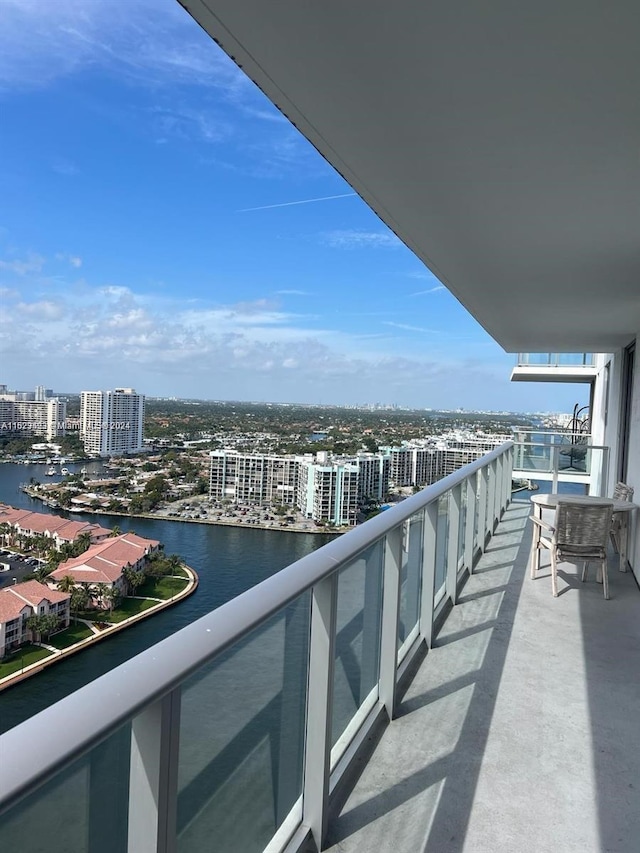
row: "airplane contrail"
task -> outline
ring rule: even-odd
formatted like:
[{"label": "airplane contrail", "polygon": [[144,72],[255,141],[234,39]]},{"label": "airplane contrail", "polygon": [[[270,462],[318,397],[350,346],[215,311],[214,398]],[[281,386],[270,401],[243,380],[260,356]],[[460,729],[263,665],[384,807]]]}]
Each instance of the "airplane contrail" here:
[{"label": "airplane contrail", "polygon": [[314,198],[309,199],[276,204],[251,208],[240,210],[236,212],[250,212],[283,207],[298,205],[342,198],[356,196],[356,193],[348,193],[346,194],[334,195],[326,197]]}]

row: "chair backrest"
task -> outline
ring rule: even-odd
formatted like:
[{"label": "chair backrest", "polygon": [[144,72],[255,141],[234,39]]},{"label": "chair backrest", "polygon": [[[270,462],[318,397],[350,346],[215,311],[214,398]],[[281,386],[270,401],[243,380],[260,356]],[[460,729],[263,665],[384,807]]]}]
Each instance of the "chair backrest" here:
[{"label": "chair backrest", "polygon": [[555,540],[558,545],[573,545],[585,549],[590,547],[601,548],[606,547],[610,530],[613,506],[611,501],[581,503],[576,500],[572,501],[558,501],[556,512],[555,523]]},{"label": "chair backrest", "polygon": [[622,482],[618,482],[614,488],[613,499],[616,500],[631,502],[633,500],[634,488]]}]

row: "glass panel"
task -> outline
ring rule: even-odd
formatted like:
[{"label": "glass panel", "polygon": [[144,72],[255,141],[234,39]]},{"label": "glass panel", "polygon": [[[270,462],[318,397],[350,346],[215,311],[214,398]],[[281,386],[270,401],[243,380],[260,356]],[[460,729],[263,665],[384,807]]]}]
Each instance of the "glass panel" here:
[{"label": "glass panel", "polygon": [[189,679],[183,688],[180,739],[178,798],[178,850],[184,853],[215,848],[216,853],[256,853],[262,851],[301,794],[302,783],[310,621],[310,595],[306,593]]},{"label": "glass panel", "polygon": [[0,823],[0,851],[26,851],[35,853],[127,853],[130,750],[131,732],[128,723],[5,815]]},{"label": "glass panel", "polygon": [[419,616],[423,551],[424,522],[422,512],[408,519],[406,532],[404,536],[401,573],[400,606],[398,632],[398,646],[401,646],[417,623]]},{"label": "glass panel", "polygon": [[437,599],[440,588],[444,586],[446,574],[448,547],[449,513],[448,511],[449,503],[449,492],[438,499],[438,516],[436,540],[435,590],[435,598]]},{"label": "glass panel", "polygon": [[360,558],[342,568],[339,573],[338,586],[336,651],[332,721],[332,747],[336,743],[361,705],[378,681],[380,649],[382,588],[382,573],[384,542],[379,541],[367,549]]},{"label": "glass panel", "polygon": [[558,466],[558,470],[565,472],[585,473],[590,470],[590,449],[584,444],[576,443],[564,446],[557,452]]}]

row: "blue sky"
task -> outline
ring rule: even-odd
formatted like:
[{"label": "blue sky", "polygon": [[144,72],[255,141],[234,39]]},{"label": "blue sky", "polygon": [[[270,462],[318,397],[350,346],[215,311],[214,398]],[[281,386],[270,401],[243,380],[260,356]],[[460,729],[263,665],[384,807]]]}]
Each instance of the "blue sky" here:
[{"label": "blue sky", "polygon": [[4,383],[20,389],[42,384],[60,391],[132,386],[149,395],[343,404],[382,402],[418,407],[566,411],[585,396],[581,387],[509,384],[513,360],[488,335],[173,0],[0,0],[0,341]]}]

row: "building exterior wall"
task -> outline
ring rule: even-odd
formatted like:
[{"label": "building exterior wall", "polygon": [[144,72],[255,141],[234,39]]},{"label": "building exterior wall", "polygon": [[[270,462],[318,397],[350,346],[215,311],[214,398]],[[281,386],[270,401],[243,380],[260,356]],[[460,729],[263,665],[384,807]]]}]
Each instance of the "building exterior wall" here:
[{"label": "building exterior wall", "polygon": [[85,391],[81,393],[80,426],[85,452],[93,455],[106,456],[140,452],[143,448],[144,408],[145,397],[129,387],[110,391]]}]

